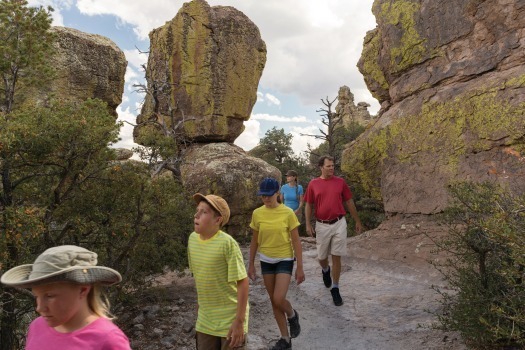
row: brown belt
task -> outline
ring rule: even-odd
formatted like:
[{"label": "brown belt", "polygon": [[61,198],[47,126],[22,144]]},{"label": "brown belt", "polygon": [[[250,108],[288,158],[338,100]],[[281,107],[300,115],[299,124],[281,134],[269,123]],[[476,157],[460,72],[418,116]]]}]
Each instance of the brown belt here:
[{"label": "brown belt", "polygon": [[345,216],[343,215],[341,215],[336,218],[331,220],[323,220],[317,219],[315,220],[324,224],[328,224],[331,225],[337,222]]}]

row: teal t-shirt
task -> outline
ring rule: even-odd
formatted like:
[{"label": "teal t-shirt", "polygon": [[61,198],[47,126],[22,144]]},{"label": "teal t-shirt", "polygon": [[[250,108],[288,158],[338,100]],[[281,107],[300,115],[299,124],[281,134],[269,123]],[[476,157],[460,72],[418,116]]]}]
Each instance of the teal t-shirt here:
[{"label": "teal t-shirt", "polygon": [[288,207],[295,211],[299,208],[300,202],[300,196],[304,195],[303,187],[300,185],[292,187],[288,184],[284,184],[281,188],[281,193],[283,194],[284,200],[284,204]]}]

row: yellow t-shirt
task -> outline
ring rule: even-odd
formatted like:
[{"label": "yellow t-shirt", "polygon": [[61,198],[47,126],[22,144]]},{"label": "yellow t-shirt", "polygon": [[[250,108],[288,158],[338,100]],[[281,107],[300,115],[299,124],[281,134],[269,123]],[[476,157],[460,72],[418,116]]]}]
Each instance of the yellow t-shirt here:
[{"label": "yellow t-shirt", "polygon": [[[247,277],[243,257],[238,244],[229,234],[219,230],[213,237],[203,241],[195,231],[190,235],[188,243],[188,255],[189,267],[195,278],[199,306],[196,326],[196,331],[215,336],[226,337],[231,326],[236,316],[237,308],[237,282]],[[244,333],[248,332],[249,305],[247,305],[244,326]]]},{"label": "yellow t-shirt", "polygon": [[267,208],[265,205],[254,210],[250,226],[253,230],[258,231],[258,248],[259,252],[270,258],[293,258],[294,256],[290,232],[300,224],[294,212],[288,207],[281,203],[277,208]]}]

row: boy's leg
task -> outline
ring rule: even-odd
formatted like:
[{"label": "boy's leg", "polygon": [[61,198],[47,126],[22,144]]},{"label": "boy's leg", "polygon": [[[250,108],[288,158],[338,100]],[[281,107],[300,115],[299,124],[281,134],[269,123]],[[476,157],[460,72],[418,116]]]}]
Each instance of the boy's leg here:
[{"label": "boy's leg", "polygon": [[196,349],[199,350],[221,350],[222,347],[221,342],[221,337],[211,335],[199,332],[196,332]]}]

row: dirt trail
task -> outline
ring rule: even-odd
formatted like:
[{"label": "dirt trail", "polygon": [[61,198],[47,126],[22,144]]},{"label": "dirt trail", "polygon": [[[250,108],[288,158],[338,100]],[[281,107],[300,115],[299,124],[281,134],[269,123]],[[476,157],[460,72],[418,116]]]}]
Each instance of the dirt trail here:
[{"label": "dirt trail", "polygon": [[[439,275],[431,267],[418,269],[394,260],[375,260],[351,257],[344,258],[340,285],[344,306],[334,307],[329,290],[322,283],[321,270],[317,262],[314,241],[310,239],[303,239],[303,253],[306,281],[299,286],[292,283],[288,296],[293,306],[299,311],[302,330],[301,336],[293,340],[293,348],[302,350],[313,349],[391,350],[454,349],[465,349],[455,334],[447,334],[426,328],[434,321],[432,315],[425,310],[434,310],[438,305],[436,301],[437,294],[431,289],[431,285],[442,283]],[[261,278],[250,285],[250,350],[267,349],[272,342],[278,338],[278,330],[271,310],[271,306]]]},{"label": "dirt trail", "polygon": [[[428,259],[441,259],[432,252],[434,246],[428,236],[437,236],[446,232],[443,228],[424,218],[416,217],[411,222],[390,220],[388,224],[359,236],[348,238],[349,255],[341,260],[343,264],[340,285],[344,305],[337,307],[333,304],[330,292],[322,283],[321,270],[316,259],[315,240],[311,238],[302,238],[303,256],[306,281],[298,287],[293,281],[288,296],[293,306],[299,312],[302,332],[293,342],[293,350],[466,350],[456,334],[447,334],[427,328],[436,319],[426,310],[436,310],[439,306],[431,286],[442,284],[441,276],[427,263]],[[194,329],[196,314],[196,296],[193,278],[187,274],[172,272],[158,277],[159,285],[151,302],[141,303],[119,313],[119,317],[136,350],[195,350]],[[259,278],[255,283],[250,282],[250,297],[249,350],[266,350],[279,336],[269,300],[263,284],[258,261],[256,261]],[[243,247],[245,262],[248,258],[248,247]]]}]

